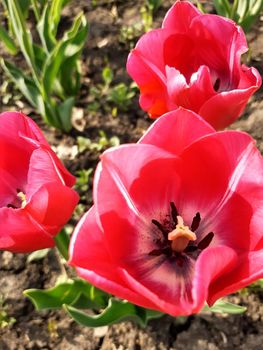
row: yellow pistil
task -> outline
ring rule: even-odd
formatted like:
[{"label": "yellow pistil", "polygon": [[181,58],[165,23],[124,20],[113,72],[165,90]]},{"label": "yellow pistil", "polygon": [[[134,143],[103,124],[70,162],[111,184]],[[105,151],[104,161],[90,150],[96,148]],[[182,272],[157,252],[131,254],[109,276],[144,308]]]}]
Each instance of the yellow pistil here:
[{"label": "yellow pistil", "polygon": [[18,198],[21,200],[21,208],[24,208],[26,204],[26,195],[21,191],[17,193]]},{"label": "yellow pistil", "polygon": [[195,233],[190,230],[188,226],[184,225],[183,219],[181,216],[177,216],[177,224],[175,229],[168,234],[168,240],[172,241],[171,246],[172,250],[179,253],[180,252],[184,251],[184,250],[187,246],[189,242],[189,241],[193,241],[197,239]]}]

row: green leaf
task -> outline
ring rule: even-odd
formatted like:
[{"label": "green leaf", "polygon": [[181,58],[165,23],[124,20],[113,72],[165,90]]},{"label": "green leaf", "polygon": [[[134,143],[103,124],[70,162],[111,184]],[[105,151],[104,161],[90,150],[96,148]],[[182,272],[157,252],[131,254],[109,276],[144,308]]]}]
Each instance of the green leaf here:
[{"label": "green leaf", "polygon": [[51,51],[54,47],[56,43],[56,40],[51,31],[50,24],[50,10],[51,12],[50,4],[47,4],[44,9],[37,25],[37,28],[41,42],[44,48],[47,53]]},{"label": "green leaf", "polygon": [[41,102],[41,96],[39,91],[34,81],[31,79],[18,68],[9,62],[2,59],[1,64],[4,70],[7,74],[14,82],[22,93],[32,106],[39,108],[39,106]]},{"label": "green leaf", "polygon": [[23,294],[29,298],[33,303],[37,310],[52,309],[60,308],[65,304],[79,307],[80,308],[98,308],[105,307],[106,303],[107,294],[97,289],[85,281],[81,279],[76,279],[70,280],[58,284],[54,287],[46,290],[36,289],[31,289],[25,290]]},{"label": "green leaf", "polygon": [[33,261],[41,260],[47,256],[47,255],[50,250],[51,249],[48,248],[44,249],[32,252],[29,256],[28,254],[27,261],[27,263],[29,263]]},{"label": "green leaf", "polygon": [[102,76],[103,80],[106,85],[110,85],[111,81],[112,83],[113,77],[113,73],[110,67],[105,67],[102,72]]},{"label": "green leaf", "polygon": [[64,305],[65,309],[76,322],[84,326],[91,327],[99,327],[116,323],[126,320],[132,320],[136,322],[142,326],[145,326],[147,322],[147,318],[145,309],[136,306],[124,300],[118,300],[114,298],[110,298],[107,306],[100,314],[94,315],[87,314],[79,310],[74,307],[68,305]]},{"label": "green leaf", "polygon": [[71,75],[72,70],[76,68],[76,62],[82,50],[87,36],[88,28],[85,17],[82,13],[76,17],[73,23],[72,27],[69,31],[65,33],[64,37],[59,41],[50,54],[46,62],[42,76],[44,89],[49,95],[53,90],[55,80],[58,79],[58,76],[62,77],[65,76],[69,77],[73,79]]},{"label": "green leaf", "polygon": [[33,72],[37,75],[37,68],[35,64],[34,52],[32,42],[32,38],[30,32],[26,29],[25,18],[22,11],[20,7],[20,1],[7,0],[7,5],[8,11],[11,21],[14,32],[17,39],[22,52],[28,64],[31,68]]},{"label": "green leaf", "polygon": [[70,97],[63,102],[57,107],[58,114],[61,125],[61,129],[62,129],[67,132],[72,128],[71,120],[72,114],[72,110],[75,102],[75,98],[74,97]]},{"label": "green leaf", "polygon": [[0,25],[0,39],[4,44],[7,49],[12,55],[16,55],[18,51],[16,46],[14,42],[5,29]]},{"label": "green leaf", "polygon": [[203,309],[202,311],[209,311],[217,313],[240,314],[245,312],[247,308],[242,306],[233,304],[229,302],[223,301],[225,300],[220,299],[211,307],[210,307],[206,305]]}]

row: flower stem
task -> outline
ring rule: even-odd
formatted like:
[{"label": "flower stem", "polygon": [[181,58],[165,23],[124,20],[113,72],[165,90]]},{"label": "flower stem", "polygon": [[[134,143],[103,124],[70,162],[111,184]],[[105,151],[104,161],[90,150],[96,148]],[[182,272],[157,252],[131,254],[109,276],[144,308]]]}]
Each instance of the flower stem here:
[{"label": "flower stem", "polygon": [[59,232],[59,234],[55,236],[54,241],[55,239],[56,246],[58,250],[65,260],[68,260],[68,253],[69,241],[70,241],[69,237],[64,228]]}]

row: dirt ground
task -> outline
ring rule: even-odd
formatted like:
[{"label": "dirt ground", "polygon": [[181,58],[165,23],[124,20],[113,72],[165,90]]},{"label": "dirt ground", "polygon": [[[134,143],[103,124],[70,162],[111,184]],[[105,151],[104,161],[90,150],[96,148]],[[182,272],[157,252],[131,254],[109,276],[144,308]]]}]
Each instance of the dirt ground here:
[{"label": "dirt ground", "polygon": [[[152,350],[156,349],[187,350],[220,350],[224,349],[261,350],[263,341],[263,289],[249,288],[228,298],[233,302],[247,307],[247,312],[241,315],[212,314],[208,313],[193,316],[181,323],[168,315],[152,321],[144,329],[130,322],[94,329],[85,328],[78,325],[66,315],[65,311],[36,312],[30,301],[23,296],[23,290],[29,288],[47,288],[53,286],[57,278],[61,273],[61,266],[55,253],[51,251],[44,259],[27,263],[27,256],[20,254],[14,255],[7,252],[0,253],[0,295],[3,299],[0,311],[4,309],[9,319],[13,317],[16,322],[0,329],[0,350],[44,349],[71,350],[77,349],[98,350]],[[12,84],[8,87],[9,99],[4,101],[3,91],[0,95],[1,111],[11,109],[20,109],[34,118],[44,131],[47,138],[71,172],[75,174],[82,169],[95,168],[100,152],[92,147],[84,152],[78,152],[77,137],[81,136],[90,138],[93,143],[99,143],[100,139],[99,130],[103,130],[108,139],[116,135],[121,143],[137,141],[151,122],[138,105],[138,92],[133,98],[127,110],[118,107],[117,116],[113,114],[114,105],[102,95],[99,107],[89,108],[97,102],[92,89],[103,83],[101,75],[104,67],[109,64],[113,72],[112,87],[122,82],[129,86],[131,82],[124,68],[129,50],[140,34],[140,27],[127,39],[126,27],[141,22],[140,9],[145,1],[131,1],[97,1],[97,6],[92,6],[91,1],[83,0],[72,0],[64,12],[61,30],[70,24],[73,14],[77,14],[80,10],[84,11],[90,26],[90,32],[82,59],[83,78],[82,85],[74,115],[74,129],[67,135],[46,126],[22,97],[15,97],[17,92]],[[259,149],[263,152],[263,92],[262,87],[252,98],[242,118],[232,125],[232,129],[247,131],[257,140]],[[263,17],[249,34],[248,38],[252,54],[250,65],[254,65],[263,74]],[[91,204],[92,177],[89,177],[89,189],[80,188],[81,202],[86,210]],[[165,1],[154,17],[154,26],[158,26],[167,10],[174,1]],[[0,86],[6,79],[0,69]],[[23,67],[23,60],[19,56],[16,63]]]}]

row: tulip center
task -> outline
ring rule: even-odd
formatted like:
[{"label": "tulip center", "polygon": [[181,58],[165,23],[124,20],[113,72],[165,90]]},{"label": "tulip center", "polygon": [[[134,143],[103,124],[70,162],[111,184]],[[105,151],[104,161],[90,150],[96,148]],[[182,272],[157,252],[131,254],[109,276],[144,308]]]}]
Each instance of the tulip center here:
[{"label": "tulip center", "polygon": [[16,209],[23,208],[26,206],[26,196],[24,192],[19,189],[17,189],[16,192],[17,192],[16,195],[11,203],[7,204],[7,207],[10,208]]},{"label": "tulip center", "polygon": [[196,234],[192,231],[190,230],[188,226],[184,225],[183,219],[181,216],[177,216],[177,224],[175,229],[168,233],[168,240],[171,241],[171,249],[176,252],[183,252],[188,245],[189,241],[195,241],[196,239]]},{"label": "tulip center", "polygon": [[21,208],[24,208],[26,204],[26,197],[25,193],[24,193],[21,191],[17,193],[17,197],[21,200]]},{"label": "tulip center", "polygon": [[200,233],[196,234],[195,232],[199,227],[201,220],[201,216],[199,212],[193,217],[190,229],[184,222],[183,218],[179,215],[174,203],[172,201],[170,204],[171,209],[170,220],[165,219],[162,223],[152,218],[152,223],[158,230],[154,230],[154,234],[159,238],[154,238],[154,242],[157,246],[157,248],[148,253],[151,256],[157,256],[164,255],[168,258],[176,262],[178,266],[182,267],[185,261],[189,258],[196,260],[201,252],[203,250],[209,246],[213,239],[215,233],[210,232],[204,236]]}]

